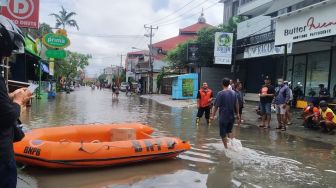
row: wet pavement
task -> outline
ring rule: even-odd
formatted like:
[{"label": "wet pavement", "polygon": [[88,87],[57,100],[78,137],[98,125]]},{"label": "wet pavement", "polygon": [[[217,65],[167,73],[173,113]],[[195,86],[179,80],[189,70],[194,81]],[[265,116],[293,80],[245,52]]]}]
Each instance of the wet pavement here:
[{"label": "wet pavement", "polygon": [[[19,172],[26,177],[34,178],[38,186],[43,188],[76,187],[90,188],[113,187],[121,188],[128,187],[161,187],[188,187],[192,188],[203,187],[308,187],[336,187],[336,165],[335,144],[307,139],[303,136],[295,136],[291,134],[270,130],[259,129],[253,125],[256,120],[255,116],[246,116],[247,124],[234,128],[237,139],[231,143],[235,146],[228,150],[224,150],[219,136],[217,123],[207,128],[204,120],[199,128],[195,128],[196,109],[172,107],[160,104],[152,100],[136,96],[126,97],[122,92],[118,100],[112,100],[111,92],[107,90],[92,90],[88,88],[80,88],[70,94],[61,93],[56,99],[48,100],[34,101],[33,107],[22,115],[22,120],[29,129],[70,124],[125,122],[139,122],[151,125],[155,130],[154,136],[175,136],[190,141],[193,149],[180,155],[178,159],[110,168],[90,169],[53,170],[34,167],[28,167]],[[33,181],[28,181],[26,186],[36,187]],[[253,111],[247,107],[246,111]],[[322,140],[324,135],[320,134]]]}]

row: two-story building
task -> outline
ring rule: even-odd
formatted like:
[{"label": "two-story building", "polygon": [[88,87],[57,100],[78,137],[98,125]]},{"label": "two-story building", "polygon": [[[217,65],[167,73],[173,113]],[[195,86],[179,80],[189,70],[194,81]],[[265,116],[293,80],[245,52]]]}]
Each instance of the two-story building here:
[{"label": "two-story building", "polygon": [[[271,77],[274,85],[277,78],[283,77],[292,83],[293,87],[302,84],[305,90],[312,88],[317,89],[316,84],[309,82],[307,75],[311,69],[307,66],[318,66],[321,62],[321,66],[329,67],[330,57],[330,43],[322,42],[314,42],[314,44],[310,44],[297,43],[293,40],[288,40],[285,42],[278,42],[275,40],[277,33],[277,21],[283,17],[287,17],[298,12],[310,10],[315,6],[324,1],[322,0],[240,0],[237,14],[248,17],[249,19],[238,24],[237,32],[236,57],[236,73],[237,77],[244,81],[247,93],[258,93],[261,85],[263,84],[263,76],[268,75]],[[328,77],[321,79],[317,82],[328,85]],[[307,55],[311,52],[319,52],[312,55]],[[319,63],[313,58],[319,58]],[[329,49],[326,49],[325,45],[329,45]],[[310,61],[315,62],[308,65]]]}]

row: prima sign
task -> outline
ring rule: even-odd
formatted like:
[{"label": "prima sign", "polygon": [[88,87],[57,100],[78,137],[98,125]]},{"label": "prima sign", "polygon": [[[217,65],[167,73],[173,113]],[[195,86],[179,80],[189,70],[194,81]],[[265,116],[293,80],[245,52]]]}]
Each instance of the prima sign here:
[{"label": "prima sign", "polygon": [[334,3],[300,12],[296,15],[284,17],[277,20],[276,26],[275,41],[275,45],[282,45],[287,43],[291,43],[309,40],[319,38],[336,35],[336,16],[335,12],[336,8],[336,4]]},{"label": "prima sign", "polygon": [[62,49],[68,47],[70,45],[70,41],[69,38],[63,35],[59,35],[51,33],[49,33],[45,35],[42,40],[43,44],[51,48],[60,48]]}]

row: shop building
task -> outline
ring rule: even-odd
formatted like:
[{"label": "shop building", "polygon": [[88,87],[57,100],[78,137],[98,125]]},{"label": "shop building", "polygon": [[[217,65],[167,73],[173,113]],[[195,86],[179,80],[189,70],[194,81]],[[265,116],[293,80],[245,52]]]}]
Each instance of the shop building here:
[{"label": "shop building", "polygon": [[[249,19],[238,24],[237,33],[235,72],[235,77],[243,81],[247,93],[258,93],[261,85],[263,84],[263,78],[266,74],[272,78],[272,84],[276,83],[276,79],[282,77],[292,82],[297,84],[298,82],[305,83],[306,78],[298,78],[307,76],[303,75],[303,58],[306,63],[308,53],[318,52],[323,56],[328,56],[327,52],[320,53],[328,49],[320,50],[323,46],[326,48],[325,42],[314,43],[313,46],[300,43],[294,43],[294,41],[288,41],[279,45],[276,44],[277,23],[277,19],[282,16],[287,16],[316,5],[322,2],[327,2],[322,0],[240,0],[238,11],[238,15],[247,16]],[[294,72],[293,67],[301,67],[299,73],[290,73],[289,71]],[[296,63],[296,61],[302,63]]]},{"label": "shop building", "polygon": [[275,45],[282,45],[291,42],[293,43],[293,50],[292,55],[288,56],[285,68],[285,75],[286,79],[292,82],[294,87],[295,87],[301,84],[305,96],[311,96],[314,92],[318,97],[319,85],[322,84],[329,89],[331,96],[335,98],[336,90],[336,42],[335,38],[336,32],[336,17],[335,13],[336,9],[336,1],[329,0],[317,3],[293,12],[279,16],[275,18],[276,23]]}]

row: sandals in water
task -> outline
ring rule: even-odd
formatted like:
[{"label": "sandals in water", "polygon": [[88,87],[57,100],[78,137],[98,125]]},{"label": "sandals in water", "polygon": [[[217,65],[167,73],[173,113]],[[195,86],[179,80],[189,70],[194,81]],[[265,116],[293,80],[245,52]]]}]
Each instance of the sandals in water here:
[{"label": "sandals in water", "polygon": [[262,125],[260,125],[257,127],[263,128],[266,126],[264,125],[260,124]]},{"label": "sandals in water", "polygon": [[269,126],[265,126],[264,129],[269,129],[271,127]]},{"label": "sandals in water", "polygon": [[282,126],[280,126],[276,127],[277,130],[281,130],[282,128]]}]

